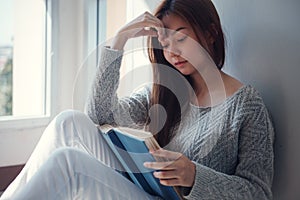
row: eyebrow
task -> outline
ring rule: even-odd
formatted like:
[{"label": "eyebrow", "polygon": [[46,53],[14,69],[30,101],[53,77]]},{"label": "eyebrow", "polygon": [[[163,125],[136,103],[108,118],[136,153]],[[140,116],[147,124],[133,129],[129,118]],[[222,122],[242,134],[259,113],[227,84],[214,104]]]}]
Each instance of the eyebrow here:
[{"label": "eyebrow", "polygon": [[[173,35],[180,31],[180,30],[187,29],[186,27],[180,27],[178,28],[174,31],[172,31],[171,35]],[[167,26],[166,28],[168,28]]]},{"label": "eyebrow", "polygon": [[[183,26],[178,28],[174,31],[172,31],[171,35],[173,35],[182,30],[182,29],[186,29],[188,28]],[[166,27],[164,27],[168,29],[170,28]],[[169,31],[168,30],[168,32],[169,32]]]}]

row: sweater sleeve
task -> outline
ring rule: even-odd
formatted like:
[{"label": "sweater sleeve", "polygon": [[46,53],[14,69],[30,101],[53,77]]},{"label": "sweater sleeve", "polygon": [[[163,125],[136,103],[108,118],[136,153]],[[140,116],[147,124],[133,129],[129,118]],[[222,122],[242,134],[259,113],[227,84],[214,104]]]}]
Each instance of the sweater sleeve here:
[{"label": "sweater sleeve", "polygon": [[117,90],[119,84],[120,74],[120,68],[122,60],[123,55],[123,51],[119,51],[111,49],[108,47],[104,47],[102,50],[99,64],[93,84],[87,101],[85,107],[85,112],[92,120],[96,124],[102,125],[103,124],[109,124],[113,125],[126,126],[138,128],[143,126],[146,122],[147,117],[148,113],[148,105],[150,93],[150,89],[146,87],[138,92],[132,94],[131,96],[118,99]]},{"label": "sweater sleeve", "polygon": [[272,124],[267,111],[263,103],[259,102],[255,105],[250,102],[243,110],[246,115],[243,121],[239,135],[238,158],[238,163],[234,174],[230,175],[224,174],[202,165],[196,162],[196,174],[194,184],[187,196],[184,197],[187,199],[238,199],[243,200],[272,199],[272,195],[271,188],[273,176],[273,144],[274,132]]}]

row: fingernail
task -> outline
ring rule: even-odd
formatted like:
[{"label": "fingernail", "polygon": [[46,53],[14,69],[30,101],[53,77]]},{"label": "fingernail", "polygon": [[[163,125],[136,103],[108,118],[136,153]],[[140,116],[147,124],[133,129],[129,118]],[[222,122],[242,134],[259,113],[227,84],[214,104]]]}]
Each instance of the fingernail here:
[{"label": "fingernail", "polygon": [[150,154],[154,153],[154,150],[149,150],[149,153],[152,153]]}]

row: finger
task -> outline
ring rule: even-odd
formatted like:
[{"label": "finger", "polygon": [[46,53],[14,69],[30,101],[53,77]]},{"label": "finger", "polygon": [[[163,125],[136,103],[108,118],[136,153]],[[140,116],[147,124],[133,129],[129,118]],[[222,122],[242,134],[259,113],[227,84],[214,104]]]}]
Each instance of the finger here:
[{"label": "finger", "polygon": [[148,19],[153,21],[154,22],[158,25],[157,27],[163,28],[164,26],[161,20],[155,16],[148,12],[145,12],[145,15],[143,17],[144,19]]},{"label": "finger", "polygon": [[140,22],[142,22],[147,24],[151,27],[154,27],[158,29],[159,28],[163,28],[164,26],[162,22],[156,17],[148,13],[149,14],[146,14],[142,16],[140,16],[140,20],[139,18]]},{"label": "finger", "polygon": [[155,36],[159,39],[157,40],[161,43],[167,39],[165,32],[165,28],[155,27],[149,27],[151,28],[146,27],[146,30],[149,29],[155,32],[156,33]]},{"label": "finger", "polygon": [[154,31],[158,33],[156,34],[162,37],[164,36],[164,28],[160,26],[162,25],[158,24],[154,21],[148,21],[146,25],[145,23],[145,26],[148,27]]},{"label": "finger", "polygon": [[166,35],[167,31],[166,28],[162,27],[164,28],[158,27],[157,26],[158,38],[160,42],[163,41],[166,37],[167,39],[167,33]]},{"label": "finger", "polygon": [[141,30],[135,34],[135,37],[142,36],[153,36],[158,37],[158,36],[157,32],[152,30],[143,29]]},{"label": "finger", "polygon": [[160,149],[159,149],[155,151],[151,151],[150,153],[155,157],[167,158],[169,160],[175,160],[179,159],[182,155],[182,154],[178,152],[174,152],[162,149],[161,147]]},{"label": "finger", "polygon": [[169,186],[180,186],[181,184],[179,180],[175,178],[176,179],[161,179],[160,182],[162,185]]},{"label": "finger", "polygon": [[147,35],[159,37],[157,36],[162,33],[156,30],[158,29],[154,23],[150,21],[142,21],[144,22],[139,22],[132,24],[129,25],[123,34],[126,34],[126,31],[128,31],[128,33],[133,32],[135,32],[134,36],[136,37],[138,36]]},{"label": "finger", "polygon": [[147,11],[143,17],[143,20],[142,21],[151,23],[152,25],[151,27],[155,28],[157,31],[159,35],[164,35],[164,26],[161,20],[156,17],[148,12]]},{"label": "finger", "polygon": [[158,33],[158,41],[161,43],[166,42],[167,38],[166,34],[162,33],[164,34],[161,33]]},{"label": "finger", "polygon": [[151,169],[160,170],[175,170],[174,165],[171,165],[175,162],[173,161],[169,161],[167,162],[146,162],[145,161],[144,166]]},{"label": "finger", "polygon": [[153,173],[154,177],[158,178],[159,179],[171,179],[178,178],[178,174],[176,170],[164,170],[160,171],[156,171]]}]

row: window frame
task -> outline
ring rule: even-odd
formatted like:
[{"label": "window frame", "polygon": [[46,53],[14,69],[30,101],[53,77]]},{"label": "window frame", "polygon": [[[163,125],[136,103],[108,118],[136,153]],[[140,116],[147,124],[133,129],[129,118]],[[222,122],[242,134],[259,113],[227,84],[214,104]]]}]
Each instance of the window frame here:
[{"label": "window frame", "polygon": [[[0,116],[0,134],[8,131],[13,132],[17,132],[21,129],[25,129],[29,130],[41,127],[46,127],[49,123],[62,109],[60,104],[64,104],[56,99],[56,95],[59,95],[59,79],[57,76],[60,72],[58,68],[59,56],[57,55],[59,51],[59,31],[57,26],[59,23],[59,8],[60,4],[59,1],[51,0],[44,0],[46,12],[45,19],[45,82],[45,100],[44,115],[32,116]],[[107,0],[89,0],[87,7],[89,10],[92,6],[96,6],[96,17],[92,23],[97,23],[94,28],[87,30],[86,36],[89,36],[91,31],[96,31],[95,36],[91,41],[86,41],[87,45],[85,48],[86,54],[96,48],[97,53],[99,51],[97,44],[105,40],[106,34],[106,28],[100,27],[100,24],[106,24],[106,3]],[[86,19],[91,17],[88,12],[86,14]],[[97,62],[99,58],[97,57]]]}]

